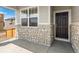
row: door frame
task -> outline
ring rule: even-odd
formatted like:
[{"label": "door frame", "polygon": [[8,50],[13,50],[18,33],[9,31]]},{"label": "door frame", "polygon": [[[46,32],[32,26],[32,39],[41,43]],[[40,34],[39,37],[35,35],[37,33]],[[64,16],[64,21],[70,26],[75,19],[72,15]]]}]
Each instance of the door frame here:
[{"label": "door frame", "polygon": [[[70,31],[71,19],[71,9],[66,9],[68,10],[62,10],[54,11],[54,15],[53,13],[54,19],[54,36],[55,40],[65,41],[66,42],[70,42]],[[61,13],[62,12],[68,12],[68,40],[60,38],[56,38],[56,28],[55,21],[56,23],[55,16],[56,13]]]}]

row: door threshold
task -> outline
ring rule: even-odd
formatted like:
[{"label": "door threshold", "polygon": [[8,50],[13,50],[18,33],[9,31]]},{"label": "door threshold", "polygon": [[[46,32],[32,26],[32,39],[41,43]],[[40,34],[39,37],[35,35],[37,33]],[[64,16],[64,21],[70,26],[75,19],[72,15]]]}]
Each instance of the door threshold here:
[{"label": "door threshold", "polygon": [[67,39],[61,38],[55,38],[55,40],[66,42],[71,42]]}]

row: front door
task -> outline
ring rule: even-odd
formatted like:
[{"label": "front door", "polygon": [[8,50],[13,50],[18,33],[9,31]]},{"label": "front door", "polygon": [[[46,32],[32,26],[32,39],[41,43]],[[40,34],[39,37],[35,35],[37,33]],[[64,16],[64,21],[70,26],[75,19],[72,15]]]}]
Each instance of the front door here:
[{"label": "front door", "polygon": [[58,12],[60,13],[55,13],[55,39],[62,40],[63,41],[67,41],[68,39],[68,22],[69,24],[68,20],[69,20],[68,16],[68,12]]}]

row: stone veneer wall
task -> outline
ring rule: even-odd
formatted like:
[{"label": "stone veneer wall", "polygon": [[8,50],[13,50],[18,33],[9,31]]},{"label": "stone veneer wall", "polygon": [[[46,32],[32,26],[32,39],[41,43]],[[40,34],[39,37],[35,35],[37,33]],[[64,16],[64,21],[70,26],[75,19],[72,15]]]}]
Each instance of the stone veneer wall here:
[{"label": "stone veneer wall", "polygon": [[18,31],[18,38],[21,39],[25,39],[32,42],[44,45],[49,46],[51,45],[51,26],[49,25],[40,25],[37,27],[30,27],[22,26],[18,25],[17,27]]},{"label": "stone veneer wall", "polygon": [[71,40],[72,46],[75,52],[79,52],[79,23],[75,24],[72,24],[71,27]]}]

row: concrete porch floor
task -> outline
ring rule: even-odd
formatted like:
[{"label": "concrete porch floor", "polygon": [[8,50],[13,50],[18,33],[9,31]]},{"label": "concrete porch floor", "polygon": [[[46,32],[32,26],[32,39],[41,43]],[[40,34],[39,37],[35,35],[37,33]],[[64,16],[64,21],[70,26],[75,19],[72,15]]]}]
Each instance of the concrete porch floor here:
[{"label": "concrete porch floor", "polygon": [[[41,45],[31,42],[28,41],[23,39],[24,40],[19,39],[17,40],[15,40],[13,41],[0,44],[0,46],[4,46],[10,43],[15,44],[15,45],[23,48],[29,51],[36,53],[73,53],[74,52],[72,46],[71,48],[71,44],[66,42],[56,41],[54,41],[51,47],[46,47],[48,46]],[[16,52],[15,51],[15,53],[16,53]],[[21,53],[22,53],[22,52],[21,51]]]}]

